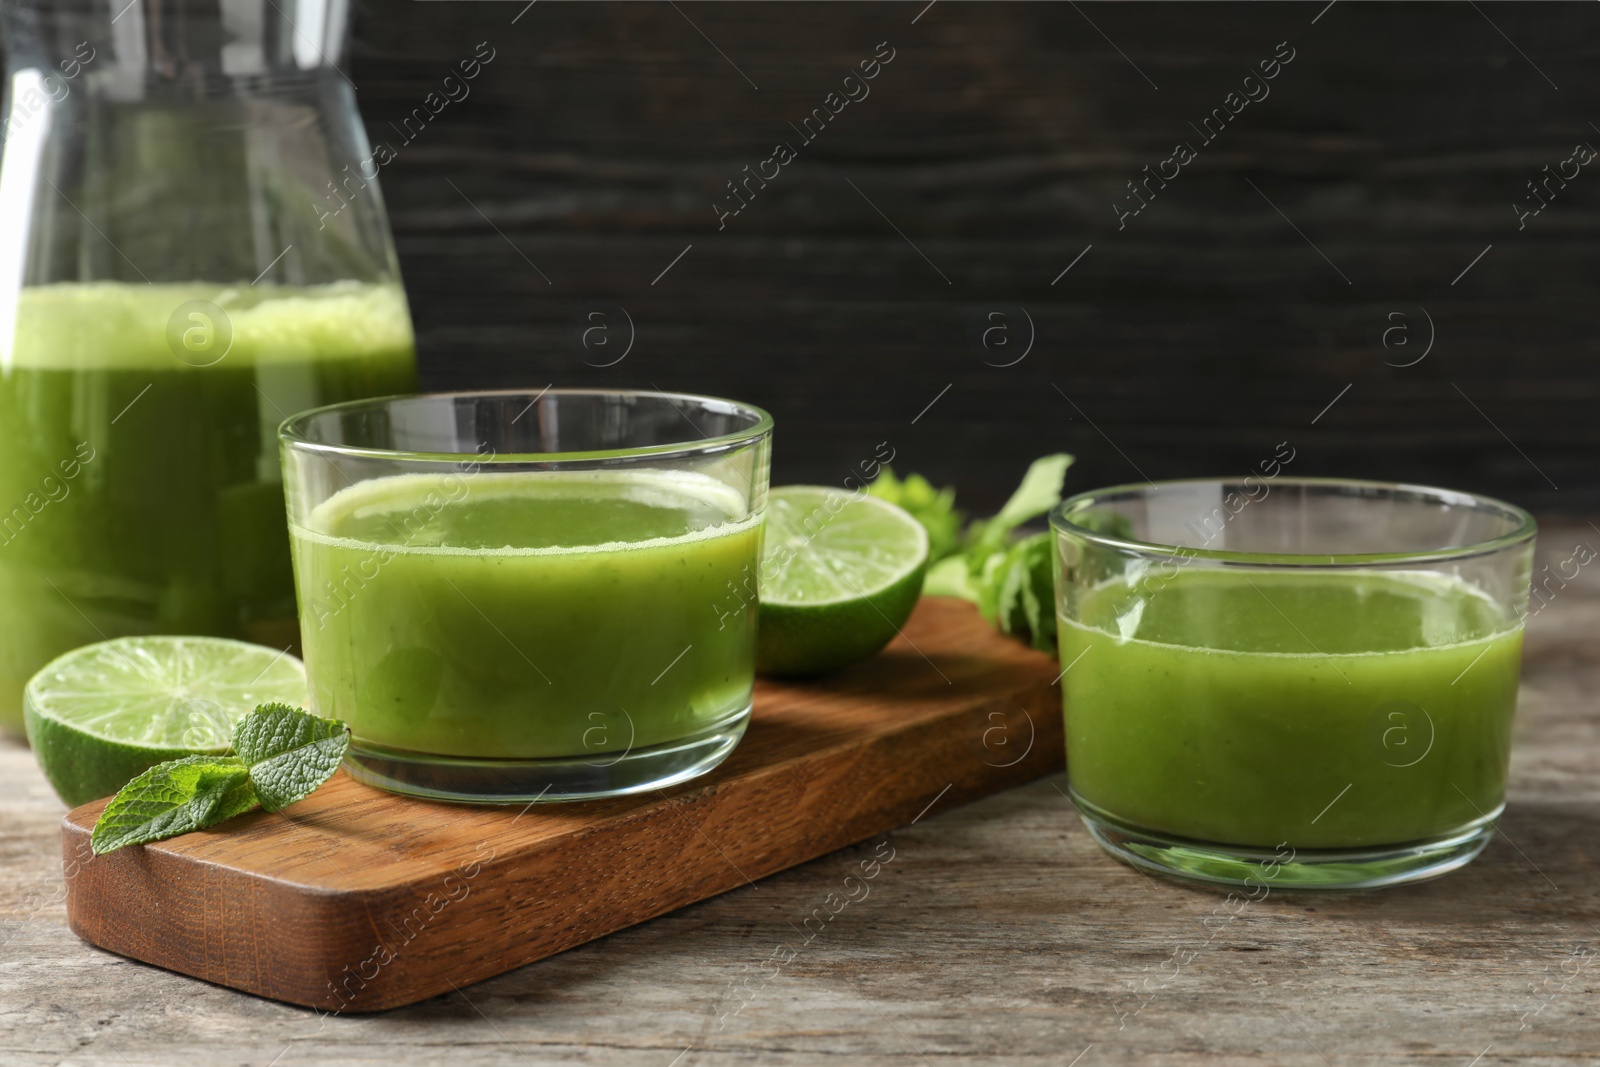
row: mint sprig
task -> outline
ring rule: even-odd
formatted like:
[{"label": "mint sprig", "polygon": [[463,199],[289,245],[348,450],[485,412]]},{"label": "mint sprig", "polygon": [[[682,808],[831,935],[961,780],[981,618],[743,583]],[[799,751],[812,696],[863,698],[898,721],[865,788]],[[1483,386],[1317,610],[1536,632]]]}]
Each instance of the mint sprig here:
[{"label": "mint sprig", "polygon": [[209,827],[259,807],[275,812],[309,795],[335,773],[349,744],[349,732],[341,720],[320,718],[285,704],[262,704],[237,722],[233,734],[234,755],[194,755],[152,766],[121,789],[102,812],[91,834],[91,848],[96,855]]}]

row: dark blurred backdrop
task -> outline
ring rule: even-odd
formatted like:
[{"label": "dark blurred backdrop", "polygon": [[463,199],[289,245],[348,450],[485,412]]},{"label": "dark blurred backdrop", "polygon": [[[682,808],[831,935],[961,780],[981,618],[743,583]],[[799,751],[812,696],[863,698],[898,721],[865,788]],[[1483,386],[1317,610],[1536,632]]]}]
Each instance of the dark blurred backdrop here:
[{"label": "dark blurred backdrop", "polygon": [[[1080,457],[1069,486],[1248,471],[1289,445],[1289,473],[1380,477],[1490,492],[1540,510],[1600,511],[1594,279],[1600,271],[1600,165],[1584,166],[1580,143],[1600,147],[1600,5],[1483,3],[1367,4],[815,4],[363,2],[349,65],[370,135],[395,151],[382,173],[429,388],[610,384],[726,394],[767,406],[778,420],[774,480],[838,483],[888,441],[898,468],[957,485],[968,507],[997,507],[1033,456],[1065,448]],[[457,99],[438,103],[462,60],[493,54]],[[734,217],[727,182],[777,171]],[[893,53],[870,81],[844,79],[864,62]],[[766,163],[780,141],[796,152],[790,163]],[[1196,157],[1168,164],[1182,141]]]}]

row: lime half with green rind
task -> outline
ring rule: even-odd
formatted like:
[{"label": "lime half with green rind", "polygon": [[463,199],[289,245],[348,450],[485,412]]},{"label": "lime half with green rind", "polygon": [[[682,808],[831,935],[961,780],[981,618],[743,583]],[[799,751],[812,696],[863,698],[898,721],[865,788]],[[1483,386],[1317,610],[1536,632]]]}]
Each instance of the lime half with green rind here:
[{"label": "lime half with green rind", "polygon": [[756,670],[767,675],[801,677],[826,673],[872,657],[893,639],[907,621],[919,597],[930,549],[927,530],[902,508],[878,498],[823,486],[778,486],[769,493],[759,586],[760,596]]},{"label": "lime half with green rind", "polygon": [[112,794],[152,765],[190,755],[223,753],[229,748],[234,723],[261,703],[278,702],[304,707],[308,695],[303,664],[285,651],[224,638],[180,636],[133,636],[82,646],[51,661],[31,679],[24,691],[24,718],[29,741],[48,780],[69,808]]}]

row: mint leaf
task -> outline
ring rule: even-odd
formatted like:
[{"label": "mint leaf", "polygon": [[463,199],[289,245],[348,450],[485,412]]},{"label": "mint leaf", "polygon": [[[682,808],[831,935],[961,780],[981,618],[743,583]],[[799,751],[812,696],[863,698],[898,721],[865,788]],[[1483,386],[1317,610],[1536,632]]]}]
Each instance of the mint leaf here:
[{"label": "mint leaf", "polygon": [[248,775],[263,808],[276,812],[308,796],[336,772],[349,744],[349,733],[342,720],[321,718],[285,704],[262,704],[235,724],[232,746],[248,769]]},{"label": "mint leaf", "polygon": [[102,812],[91,834],[91,848],[97,856],[128,846],[150,842],[205,828],[254,808],[258,802],[244,761],[232,756],[195,755],[153,766],[124,786]]}]

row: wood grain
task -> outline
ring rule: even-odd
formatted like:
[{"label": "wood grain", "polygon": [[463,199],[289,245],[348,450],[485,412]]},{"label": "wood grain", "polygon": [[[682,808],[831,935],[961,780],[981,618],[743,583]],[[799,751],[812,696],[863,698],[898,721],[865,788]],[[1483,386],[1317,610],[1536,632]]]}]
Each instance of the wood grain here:
[{"label": "wood grain", "polygon": [[[451,991],[798,864],[920,817],[1061,769],[1063,753],[1055,660],[995,634],[966,602],[927,597],[894,643],[873,661],[818,682],[759,685],[750,729],[732,756],[711,774],[680,787],[600,802],[500,807],[445,805],[389,795],[340,775],[289,812],[252,814],[218,829],[93,858],[87,837],[105,801],[77,808],[62,821],[68,919],[74,931],[97,946],[234,988],[329,1011],[367,1011],[403,1005]],[[870,880],[863,871],[849,891],[858,895]]]}]

